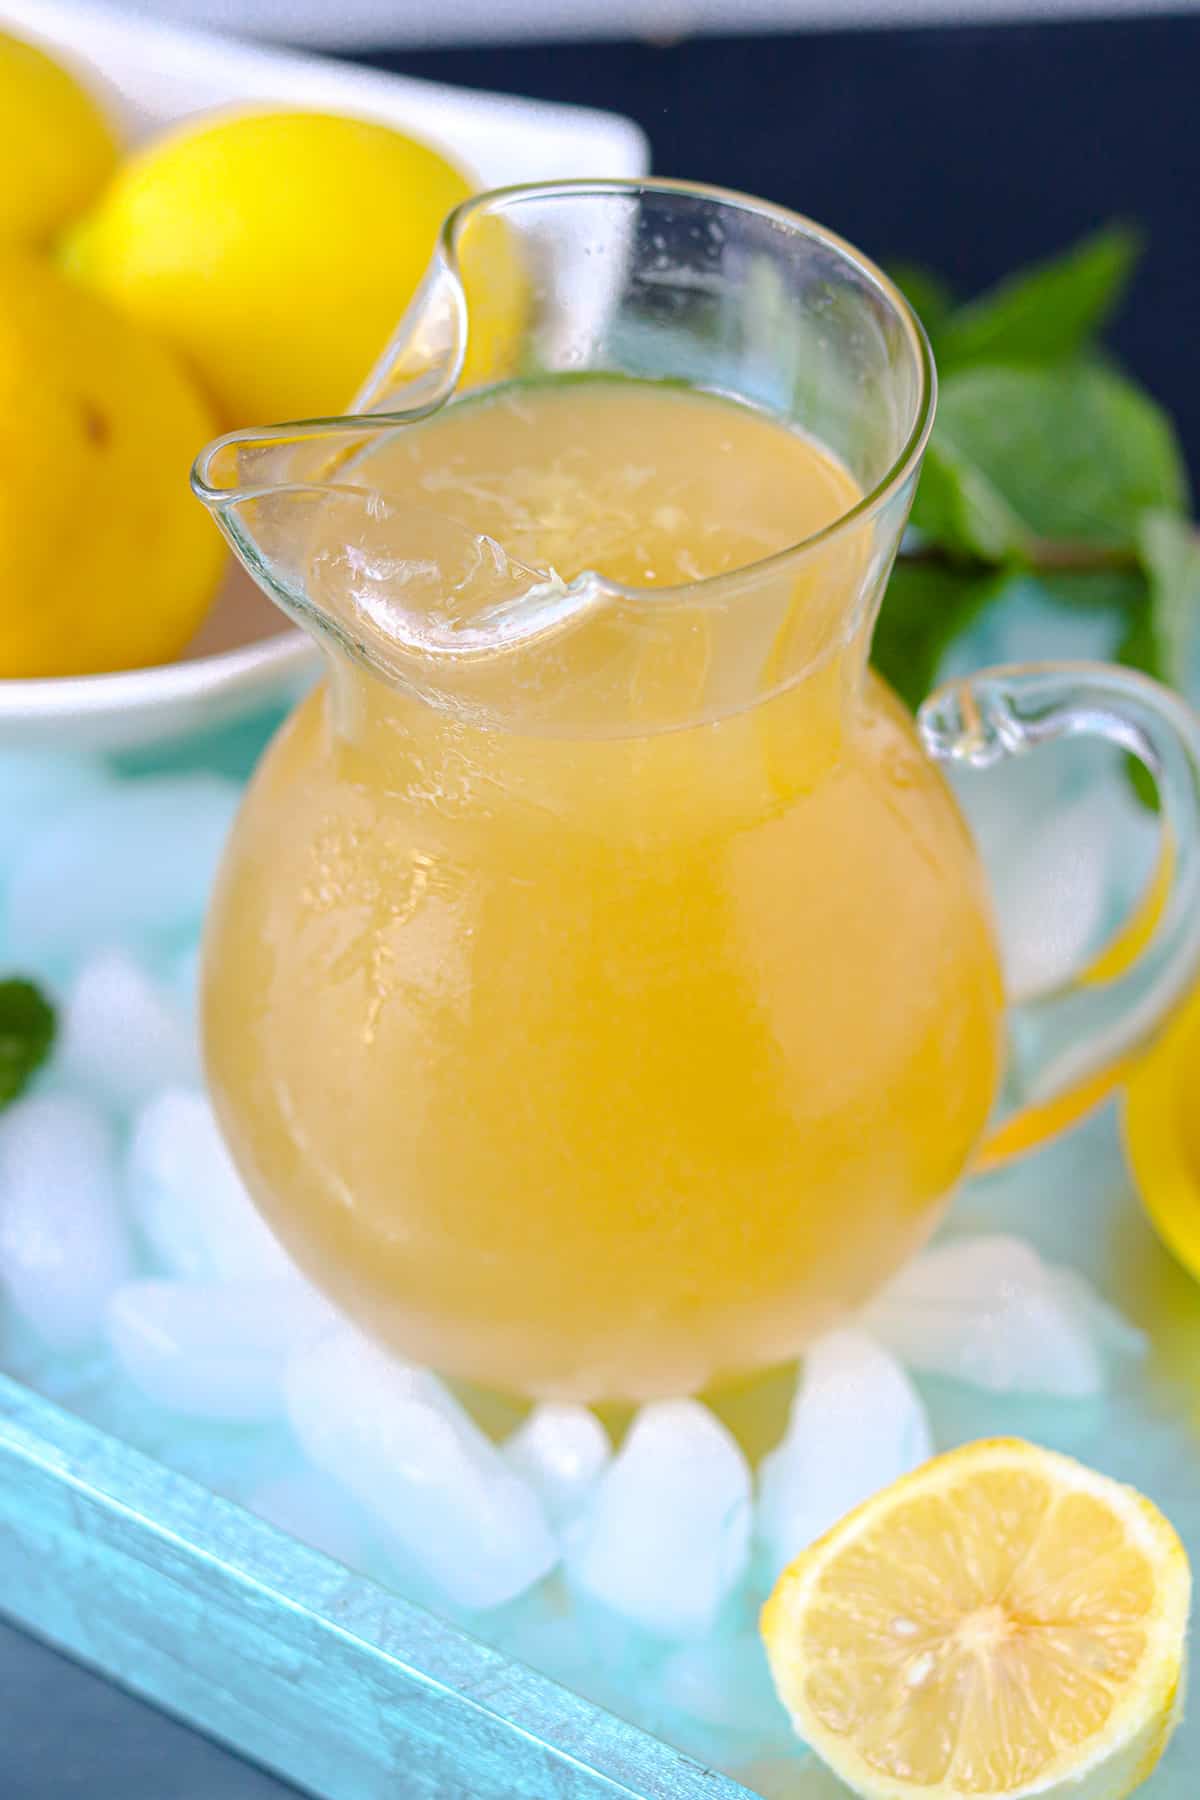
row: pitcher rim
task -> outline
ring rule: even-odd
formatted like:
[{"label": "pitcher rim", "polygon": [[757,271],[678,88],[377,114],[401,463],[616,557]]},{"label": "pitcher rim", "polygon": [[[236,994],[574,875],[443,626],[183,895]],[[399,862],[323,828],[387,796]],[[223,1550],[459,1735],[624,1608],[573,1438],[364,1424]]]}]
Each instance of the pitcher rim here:
[{"label": "pitcher rim", "polygon": [[926,330],[905,294],[883,269],[844,237],[798,211],[733,188],[667,177],[581,177],[511,184],[472,195],[452,209],[442,223],[437,245],[458,272],[457,240],[471,215],[524,199],[653,193],[709,200],[773,220],[810,241],[831,249],[854,267],[895,312],[905,330],[918,374],[918,390],[908,434],[883,475],[854,505],[823,526],[779,550],[733,569],[701,577],[671,588],[642,589],[607,583],[630,597],[647,593],[664,598],[672,593],[691,593],[741,574],[766,568],[829,542],[846,527],[860,524],[882,509],[920,461],[932,432],[938,393],[936,365]]},{"label": "pitcher rim", "polygon": [[[730,580],[765,571],[828,545],[844,532],[862,525],[883,510],[919,464],[933,429],[938,383],[932,348],[922,322],[900,287],[873,261],[847,239],[798,211],[733,188],[666,177],[578,177],[509,184],[481,191],[458,203],[442,221],[432,255],[442,255],[456,279],[461,280],[458,240],[471,217],[528,200],[577,197],[634,197],[647,193],[708,200],[770,220],[841,257],[883,299],[902,325],[917,373],[918,389],[907,434],[884,473],[853,505],[820,528],[771,553],[744,564],[669,587],[639,588],[598,578],[606,593],[632,600],[651,596],[656,603],[728,585]],[[191,470],[191,486],[197,498],[214,512],[257,493],[280,492],[279,488],[229,490],[212,485],[205,472],[222,449],[285,434],[299,436],[401,427],[421,417],[410,409],[319,416],[238,428],[213,439],[198,453]]]}]

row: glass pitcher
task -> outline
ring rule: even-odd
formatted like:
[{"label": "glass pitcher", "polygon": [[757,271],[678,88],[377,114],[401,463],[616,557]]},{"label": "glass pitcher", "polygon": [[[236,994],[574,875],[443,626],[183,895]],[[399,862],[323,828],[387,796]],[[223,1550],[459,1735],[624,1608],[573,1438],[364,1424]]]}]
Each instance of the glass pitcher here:
[{"label": "glass pitcher", "polygon": [[[766,203],[683,184],[587,181],[510,190],[473,199],[449,218],[427,280],[348,417],[233,434],[198,459],[195,486],[253,576],[323,647],[327,678],[282,729],[256,774],[228,848],[207,931],[204,1024],[208,1076],[232,1152],[263,1212],[306,1273],[379,1340],[448,1374],[539,1397],[631,1401],[691,1391],[788,1357],[869,1295],[927,1237],[968,1166],[1045,1134],[1097,1099],[1193,977],[1200,955],[1197,723],[1175,697],[1125,670],[1077,664],[992,670],[927,700],[917,726],[867,666],[873,624],[910,504],[934,410],[934,370],[921,328],[895,286],[834,235]],[[834,521],[747,565],[653,589],[521,558],[472,519],[478,496],[451,456],[439,505],[415,499],[403,473],[421,431],[453,420],[467,393],[553,380],[565,407],[580,377],[616,376],[728,396],[805,434],[837,459],[856,495]],[[990,764],[1086,732],[1138,755],[1157,779],[1164,827],[1163,879],[1145,940],[1093,977],[1006,1013],[981,866],[938,763]]]}]

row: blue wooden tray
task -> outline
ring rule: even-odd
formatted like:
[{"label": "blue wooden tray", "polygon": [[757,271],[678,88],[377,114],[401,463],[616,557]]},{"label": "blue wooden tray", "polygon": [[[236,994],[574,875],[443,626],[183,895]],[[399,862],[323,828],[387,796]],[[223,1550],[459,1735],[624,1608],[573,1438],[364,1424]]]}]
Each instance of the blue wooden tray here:
[{"label": "blue wooden tray", "polygon": [[[832,1800],[844,1790],[811,1760],[771,1754],[748,1766],[751,1790],[589,1703],[463,1631],[283,1535],[215,1492],[239,1463],[273,1456],[271,1430],[218,1431],[117,1404],[103,1361],[26,1358],[10,1344],[8,1365],[22,1367],[23,1381],[0,1376],[0,1604],[14,1619],[123,1684],[328,1800],[436,1796],[438,1800],[616,1800],[728,1800],[752,1791],[804,1800]],[[950,1382],[922,1382],[940,1446],[996,1432],[1018,1432],[1074,1454],[1146,1489],[1168,1512],[1200,1561],[1200,1292],[1163,1252],[1143,1221],[1123,1167],[1113,1116],[1107,1113],[1021,1167],[971,1184],[959,1201],[954,1223],[971,1232],[1004,1228],[1030,1237],[1047,1256],[1072,1262],[1153,1337],[1152,1355],[1127,1369],[1104,1400],[1078,1402],[985,1395]],[[1145,1791],[1146,1800],[1193,1800],[1200,1761],[1200,1714],[1187,1720]]]},{"label": "blue wooden tray", "polygon": [[172,1471],[6,1378],[0,1380],[0,1597],[10,1616],[133,1690],[328,1800],[436,1796],[437,1800],[632,1797],[642,1800],[722,1800],[743,1791],[467,1635],[288,1538],[190,1479]]}]

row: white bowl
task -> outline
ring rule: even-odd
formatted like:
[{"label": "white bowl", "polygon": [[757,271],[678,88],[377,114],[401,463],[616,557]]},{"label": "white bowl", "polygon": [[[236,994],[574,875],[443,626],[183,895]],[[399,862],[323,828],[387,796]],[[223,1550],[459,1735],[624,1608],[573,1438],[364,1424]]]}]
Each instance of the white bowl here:
[{"label": "white bowl", "polygon": [[[43,42],[97,87],[131,143],[182,117],[222,105],[259,101],[350,112],[402,126],[443,144],[487,186],[582,175],[632,177],[648,166],[646,139],[634,122],[613,114],[453,88],[159,24],[106,8],[47,0],[0,0],[0,25]],[[84,677],[0,681],[0,746],[43,744],[61,749],[114,750],[165,742],[285,703],[302,691],[319,670],[319,654],[305,636],[287,625],[239,570],[229,577],[204,627],[179,661],[150,668]]]}]

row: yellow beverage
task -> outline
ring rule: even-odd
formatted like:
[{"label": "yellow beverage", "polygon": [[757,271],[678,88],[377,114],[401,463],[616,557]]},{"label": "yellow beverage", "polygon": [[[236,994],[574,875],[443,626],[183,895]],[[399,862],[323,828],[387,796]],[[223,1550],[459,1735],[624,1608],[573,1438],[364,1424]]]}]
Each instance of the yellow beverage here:
[{"label": "yellow beverage", "polygon": [[[797,574],[791,563],[706,612],[703,588],[597,608],[580,629],[482,659],[469,704],[436,704],[347,660],[295,714],[264,759],[239,820],[210,917],[205,1014],[208,1069],[231,1147],[265,1213],[297,1260],[346,1310],[404,1354],[453,1374],[533,1394],[608,1399],[679,1393],[787,1356],[869,1292],[925,1237],[981,1134],[999,1078],[1002,994],[980,873],[962,820],[898,701],[865,670],[871,609],[848,606],[868,552],[851,530]],[[382,490],[429,515],[451,514],[520,563],[570,579],[587,569],[637,590],[675,589],[765,559],[830,525],[860,497],[845,468],[808,439],[733,401],[615,378],[523,385],[462,403],[398,433],[369,465]],[[520,728],[557,681],[569,697],[549,727]]]}]

